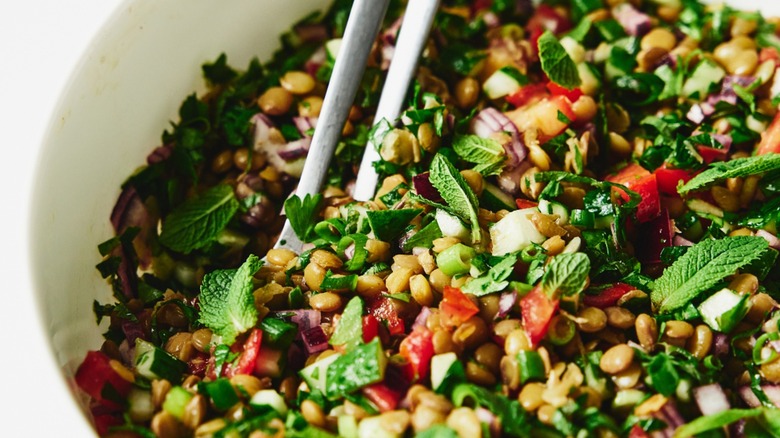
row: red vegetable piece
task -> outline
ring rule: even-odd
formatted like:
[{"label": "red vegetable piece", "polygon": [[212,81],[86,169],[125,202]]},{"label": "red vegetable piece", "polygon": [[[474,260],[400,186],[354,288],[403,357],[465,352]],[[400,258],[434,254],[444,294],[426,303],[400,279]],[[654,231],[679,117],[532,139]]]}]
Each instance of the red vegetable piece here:
[{"label": "red vegetable piece", "polygon": [[112,427],[120,426],[124,423],[122,417],[118,414],[114,414],[103,413],[99,414],[94,414],[93,417],[95,428],[99,436],[104,436],[108,435],[109,429]]},{"label": "red vegetable piece", "polygon": [[[651,173],[636,163],[631,163],[615,174],[606,178],[606,180],[624,185],[628,188],[638,193],[643,198],[637,209],[636,218],[640,223],[648,221],[658,216],[660,212],[660,199],[656,175]],[[621,191],[621,196],[626,200],[630,199],[629,194]]]},{"label": "red vegetable piece", "polygon": [[708,164],[714,161],[725,161],[728,155],[728,150],[724,149],[715,148],[707,146],[701,146],[701,145],[697,147],[697,150],[706,164]]},{"label": "red vegetable piece", "polygon": [[559,304],[559,300],[552,300],[537,286],[522,298],[519,303],[524,327],[526,334],[533,345],[537,345],[541,340],[545,338],[551,320],[558,308]]},{"label": "red vegetable piece", "polygon": [[638,425],[634,425],[630,431],[628,438],[649,438],[649,435]]},{"label": "red vegetable piece", "polygon": [[405,325],[404,320],[400,318],[390,298],[384,297],[380,297],[373,300],[369,306],[368,313],[373,316],[379,321],[383,322],[391,335],[403,334],[405,331]]},{"label": "red vegetable piece", "polygon": [[679,196],[677,189],[678,184],[681,180],[683,184],[689,181],[693,176],[693,172],[688,170],[668,168],[666,164],[665,164],[654,171],[659,191],[664,194],[674,196]]},{"label": "red vegetable piece", "polygon": [[768,60],[773,60],[776,66],[780,64],[780,55],[775,47],[765,47],[760,50],[759,55],[759,64],[760,64]]},{"label": "red vegetable piece", "polygon": [[378,322],[376,318],[372,315],[365,315],[362,319],[362,333],[364,344],[369,342],[378,335]]},{"label": "red vegetable piece", "polygon": [[528,200],[520,198],[516,199],[516,204],[519,210],[520,209],[533,208],[538,206],[538,202]]},{"label": "red vegetable piece", "polygon": [[572,103],[577,101],[583,94],[580,88],[569,89],[551,81],[546,84],[546,87],[550,92],[553,96],[564,96],[568,98]]},{"label": "red vegetable piece", "polygon": [[637,241],[636,250],[636,254],[639,261],[648,264],[657,264],[661,263],[661,253],[663,248],[672,246],[673,234],[673,226],[667,209],[663,209],[657,217],[643,224],[639,228],[639,235],[643,237]]},{"label": "red vegetable piece", "polygon": [[426,378],[429,372],[431,359],[434,354],[434,349],[432,341],[432,337],[433,333],[425,327],[417,327],[401,342],[399,350],[400,355],[410,363],[413,370],[413,377],[418,380],[422,380]]},{"label": "red vegetable piece", "polygon": [[591,307],[597,307],[602,309],[616,305],[619,299],[628,292],[637,288],[624,283],[615,283],[610,286],[600,291],[598,295],[582,294],[584,304]]},{"label": "red vegetable piece", "polygon": [[440,310],[448,324],[455,326],[461,325],[466,321],[479,312],[479,308],[459,289],[451,286],[445,286],[443,292],[443,298],[439,306]]},{"label": "red vegetable piece", "polygon": [[523,86],[514,93],[505,98],[506,101],[516,107],[520,107],[537,101],[547,96],[548,94],[546,87],[543,83],[535,83]]},{"label": "red vegetable piece", "polygon": [[780,153],[780,113],[778,113],[766,131],[762,133],[759,145],[756,151],[756,155],[763,155],[771,153]]},{"label": "red vegetable piece", "polygon": [[224,374],[225,376],[230,377],[242,374],[252,374],[256,368],[256,364],[261,347],[262,341],[262,330],[255,328],[250,333],[243,346],[243,350],[236,362],[227,365]]},{"label": "red vegetable piece", "polygon": [[401,392],[390,387],[383,382],[379,382],[364,388],[362,390],[363,395],[377,407],[381,413],[395,410],[403,396]]},{"label": "red vegetable piece", "polygon": [[472,5],[471,7],[472,15],[473,15],[481,11],[489,8],[492,6],[493,0],[475,0]]},{"label": "red vegetable piece", "polygon": [[132,387],[132,383],[124,379],[112,366],[110,362],[111,360],[107,355],[99,351],[89,351],[84,360],[77,369],[75,376],[75,381],[78,386],[93,399],[107,408],[114,409],[121,409],[121,406],[114,400],[105,399],[103,395],[106,385],[110,385],[115,391],[114,393],[126,398]]}]

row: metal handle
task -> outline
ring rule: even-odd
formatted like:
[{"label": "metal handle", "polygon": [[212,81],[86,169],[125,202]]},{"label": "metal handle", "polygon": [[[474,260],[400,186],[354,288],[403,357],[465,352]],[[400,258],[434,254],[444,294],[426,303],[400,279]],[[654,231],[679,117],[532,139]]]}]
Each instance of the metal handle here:
[{"label": "metal handle", "polygon": [[[410,0],[404,15],[397,43],[375,116],[374,120],[375,124],[385,118],[392,123],[399,117],[408,89],[416,71],[417,64],[428,38],[432,24],[439,6],[439,0]],[[357,177],[353,198],[359,201],[367,201],[373,198],[378,180],[378,176],[372,163],[380,159],[379,152],[369,143],[364,152]]]},{"label": "metal handle", "polygon": [[[309,150],[296,191],[297,196],[302,197],[308,194],[313,195],[319,192],[325,180],[331,159],[359,87],[371,48],[376,38],[386,12],[390,0],[356,0],[353,4],[328,86]],[[283,247],[299,251],[302,245],[287,219],[275,247]]]}]

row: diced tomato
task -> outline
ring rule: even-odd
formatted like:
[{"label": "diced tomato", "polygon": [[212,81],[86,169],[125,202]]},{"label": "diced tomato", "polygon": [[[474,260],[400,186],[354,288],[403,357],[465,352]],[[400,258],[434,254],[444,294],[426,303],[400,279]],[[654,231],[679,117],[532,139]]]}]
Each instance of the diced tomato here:
[{"label": "diced tomato", "polygon": [[445,286],[443,292],[443,298],[439,306],[441,312],[448,324],[452,326],[459,326],[479,312],[479,308],[459,289],[451,286]]},{"label": "diced tomato", "polygon": [[96,430],[99,436],[107,436],[110,428],[113,427],[120,426],[124,423],[122,417],[118,414],[100,413],[102,414],[93,414],[93,419]]},{"label": "diced tomato", "polygon": [[517,108],[537,101],[549,95],[545,85],[542,83],[534,83],[532,84],[524,85],[514,93],[506,97],[505,100]]},{"label": "diced tomato", "polygon": [[[123,398],[127,396],[132,387],[132,383],[124,379],[114,368],[111,364],[111,359],[105,354],[99,351],[89,351],[84,360],[79,366],[75,375],[75,381],[78,386],[93,399],[109,409],[121,409],[118,401],[105,398],[104,394],[110,393],[121,396]],[[107,384],[114,389],[110,392],[106,392]]]},{"label": "diced tomato", "polygon": [[780,153],[780,113],[778,113],[766,131],[762,133],[759,145],[756,151],[756,155],[762,155],[770,153]]},{"label": "diced tomato", "polygon": [[523,326],[530,341],[533,345],[538,344],[545,337],[549,327],[550,322],[557,310],[559,305],[559,300],[552,300],[537,286],[522,298],[519,302],[523,321]]},{"label": "diced tomato", "polygon": [[759,55],[759,63],[762,63],[768,60],[772,60],[775,61],[775,66],[780,65],[780,55],[775,47],[765,47],[760,50]]},{"label": "diced tomato", "polygon": [[369,306],[368,313],[374,316],[378,321],[383,322],[386,326],[390,335],[394,335],[403,334],[405,331],[405,324],[403,319],[398,314],[390,298],[384,297],[380,297],[373,300]]},{"label": "diced tomato", "polygon": [[[636,163],[632,163],[622,169],[617,173],[606,178],[606,180],[624,185],[641,196],[642,200],[637,208],[636,217],[640,223],[649,221],[657,216],[660,212],[660,199],[656,175],[651,173]],[[621,196],[626,200],[630,199],[629,194],[621,191]]]},{"label": "diced tomato", "polygon": [[638,425],[634,425],[631,429],[628,438],[649,438],[649,435]]},{"label": "diced tomato", "polygon": [[583,294],[583,301],[587,306],[596,307],[603,309],[609,307],[615,306],[620,298],[628,292],[637,288],[624,283],[615,283],[610,286],[600,291],[598,295]]},{"label": "diced tomato", "polygon": [[[575,121],[576,117],[571,107],[571,103],[567,97],[560,95],[558,96],[550,96],[531,104],[526,105],[506,113],[506,115],[517,127],[520,132],[535,130],[538,132],[538,138],[541,144],[560,134],[569,126],[569,122]],[[559,115],[563,114],[565,119]]]},{"label": "diced tomato", "polygon": [[259,329],[253,329],[249,334],[244,343],[242,349],[242,351],[236,362],[226,365],[224,373],[225,376],[230,377],[242,374],[251,374],[255,371],[257,359],[261,348],[262,340],[262,331]]},{"label": "diced tomato", "polygon": [[378,322],[376,318],[372,315],[365,315],[362,319],[362,336],[365,343],[369,342],[378,335]]},{"label": "diced tomato", "polygon": [[430,367],[430,361],[434,354],[432,338],[433,333],[425,327],[416,327],[401,343],[399,349],[400,355],[406,359],[411,365],[413,372],[413,378],[416,380],[422,380],[427,377]]},{"label": "diced tomato", "polygon": [[683,184],[689,181],[693,176],[693,172],[689,170],[668,168],[666,164],[655,170],[656,180],[659,191],[664,194],[674,196],[679,196],[677,189],[678,184],[681,180]]},{"label": "diced tomato", "polygon": [[528,200],[520,198],[516,199],[516,204],[519,210],[520,209],[533,208],[538,206],[538,202]]},{"label": "diced tomato", "polygon": [[551,81],[546,83],[546,87],[550,92],[554,96],[564,96],[568,98],[572,102],[576,102],[583,94],[580,88],[569,89],[559,85],[556,83]]},{"label": "diced tomato", "polygon": [[555,9],[550,6],[545,4],[541,4],[536,8],[534,13],[528,22],[527,27],[534,52],[538,54],[538,40],[547,29],[556,34],[563,32],[570,29],[572,25],[570,20],[558,14]]},{"label": "diced tomato", "polygon": [[665,207],[658,216],[650,221],[640,225],[638,229],[638,235],[643,237],[636,242],[635,251],[636,256],[640,262],[648,265],[661,264],[661,254],[664,248],[672,246],[673,234],[674,229],[668,211]]},{"label": "diced tomato", "polygon": [[701,145],[697,147],[697,150],[701,156],[705,164],[708,164],[714,161],[725,161],[728,155],[728,150],[724,149],[715,148],[707,146],[701,146]]},{"label": "diced tomato", "polygon": [[475,0],[472,4],[471,8],[472,14],[475,14],[483,10],[487,9],[491,7],[493,1],[491,0]]},{"label": "diced tomato", "polygon": [[379,382],[364,388],[362,390],[363,395],[377,407],[381,413],[395,410],[404,394],[399,390],[390,387],[383,382]]}]

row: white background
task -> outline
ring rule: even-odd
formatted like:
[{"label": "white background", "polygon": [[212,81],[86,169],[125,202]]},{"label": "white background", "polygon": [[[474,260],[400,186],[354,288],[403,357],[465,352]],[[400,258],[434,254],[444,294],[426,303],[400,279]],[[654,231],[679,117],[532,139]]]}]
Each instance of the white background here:
[{"label": "white background", "polygon": [[55,104],[72,71],[95,33],[121,1],[117,0],[24,0],[0,2],[0,274],[0,407],[3,426],[0,436],[37,436],[88,437],[94,435],[71,399],[57,371],[47,342],[43,336],[29,274],[27,243],[28,237],[27,222],[34,170],[42,137]]}]

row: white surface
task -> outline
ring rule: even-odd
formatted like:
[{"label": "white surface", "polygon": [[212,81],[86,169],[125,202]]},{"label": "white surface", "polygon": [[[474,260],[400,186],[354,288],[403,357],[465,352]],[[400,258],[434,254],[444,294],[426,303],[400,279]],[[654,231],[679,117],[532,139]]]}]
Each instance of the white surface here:
[{"label": "white surface", "polygon": [[64,382],[56,371],[48,343],[44,338],[36,306],[32,298],[33,289],[28,275],[27,224],[33,171],[40,143],[58,97],[68,77],[91,38],[117,4],[119,0],[26,0],[22,2],[3,2],[0,6],[0,59],[3,66],[0,70],[0,128],[5,167],[0,174],[0,198],[3,204],[1,222],[3,249],[0,253],[0,276],[3,280],[3,303],[0,307],[0,328],[4,334],[0,372],[3,379],[3,393],[12,397],[4,402],[4,436],[92,436],[91,432],[65,388]]}]

